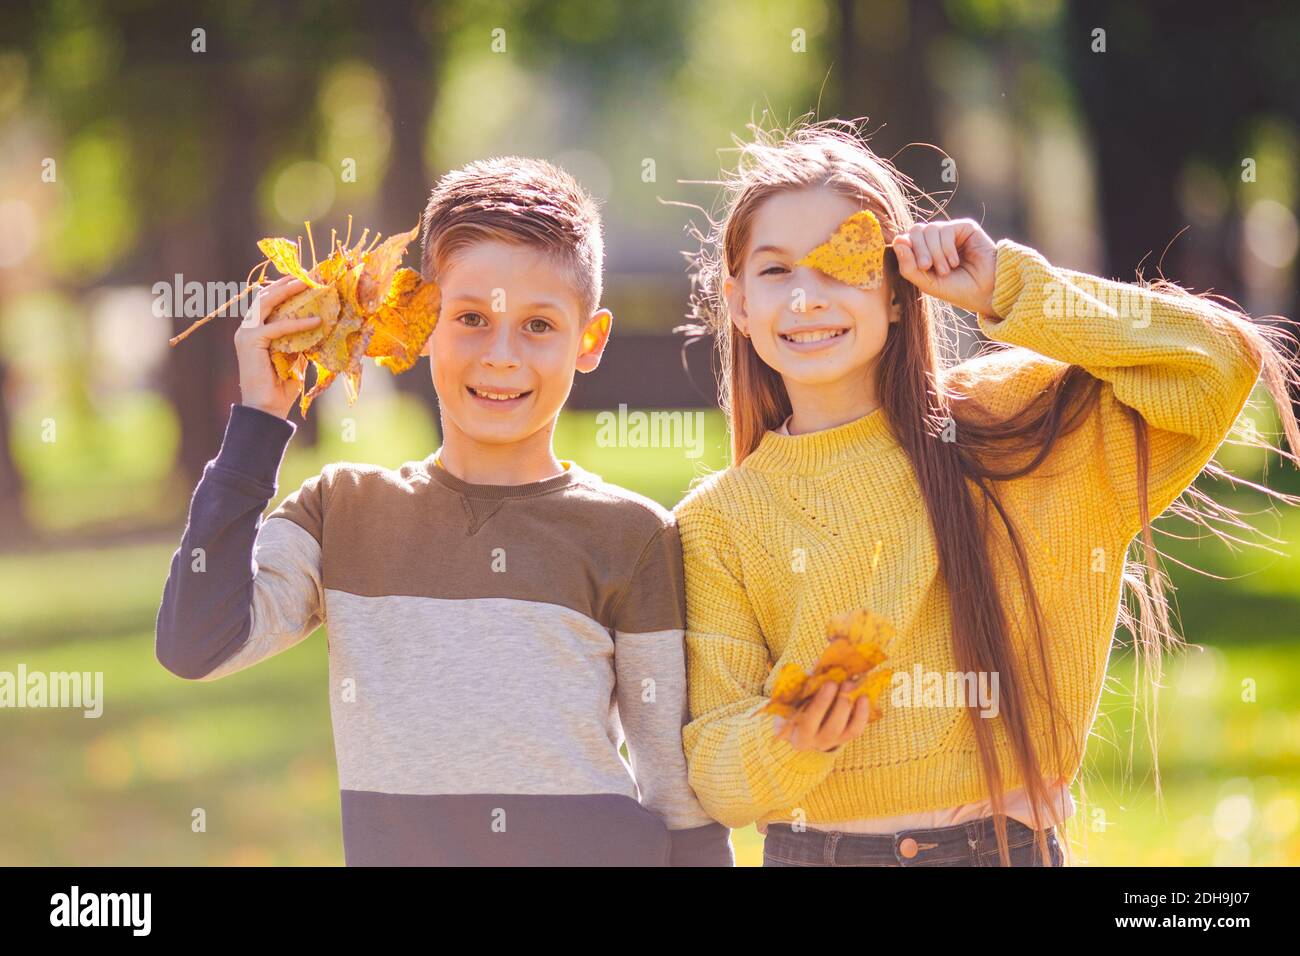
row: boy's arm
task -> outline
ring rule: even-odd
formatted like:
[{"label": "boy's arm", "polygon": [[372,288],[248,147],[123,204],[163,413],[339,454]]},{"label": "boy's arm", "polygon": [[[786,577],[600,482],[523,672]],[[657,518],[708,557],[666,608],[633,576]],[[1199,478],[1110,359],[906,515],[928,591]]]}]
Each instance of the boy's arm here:
[{"label": "boy's arm", "polygon": [[747,596],[726,521],[708,507],[691,502],[678,506],[677,515],[684,555],[687,604],[687,654],[691,721],[683,731],[691,785],[707,812],[730,827],[745,827],[774,810],[789,810],[830,774],[840,751],[797,750],[788,742],[773,735],[774,716],[757,713],[770,699],[763,689],[771,669],[769,648]]},{"label": "boy's arm", "polygon": [[980,316],[980,327],[992,340],[1028,348],[1051,359],[1079,366],[1104,383],[1100,411],[1104,465],[1126,533],[1135,533],[1140,526],[1137,486],[1138,466],[1130,409],[1140,414],[1150,428],[1149,513],[1152,520],[1179,496],[1213,456],[1248,399],[1261,369],[1261,359],[1223,311],[1197,297],[1163,292],[1054,267],[1035,250],[1004,239],[997,246],[992,306],[1001,320]]},{"label": "boy's arm", "polygon": [[684,601],[680,543],[674,522],[658,530],[644,549],[614,615],[616,688],[618,710],[642,804],[662,817],[670,832],[672,866],[730,866],[735,864],[728,829],[708,816],[689,786],[681,733],[687,718],[686,679],[684,653]]},{"label": "boy's arm", "polygon": [[171,672],[186,679],[212,680],[237,671],[297,644],[323,623],[324,603],[320,572],[319,532],[322,501],[320,475],[310,479],[263,522],[263,512],[276,491],[278,470],[287,443],[296,430],[294,423],[246,405],[232,405],[221,449],[207,465],[192,498],[188,521],[180,546],[173,557],[156,624],[156,658]]}]

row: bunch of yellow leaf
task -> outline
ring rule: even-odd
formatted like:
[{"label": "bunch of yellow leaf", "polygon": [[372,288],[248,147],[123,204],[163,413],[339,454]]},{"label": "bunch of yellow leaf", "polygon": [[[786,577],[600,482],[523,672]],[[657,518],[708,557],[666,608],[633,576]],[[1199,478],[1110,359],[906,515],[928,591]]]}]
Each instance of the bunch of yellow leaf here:
[{"label": "bunch of yellow leaf", "polygon": [[[425,282],[417,271],[399,267],[408,245],[418,235],[418,228],[367,244],[368,229],[355,245],[350,245],[351,217],[347,236],[342,242],[332,236],[330,256],[316,263],[310,223],[306,224],[314,264],[306,269],[300,261],[301,245],[285,238],[263,238],[257,245],[266,258],[252,271],[262,270],[255,285],[264,284],[267,266],[274,265],[281,274],[296,277],[309,287],[280,303],[264,320],[268,325],[280,318],[291,319],[315,315],[322,321],[313,328],[274,339],[270,346],[272,365],[282,381],[296,380],[300,387],[300,408],[304,417],[313,399],[343,375],[350,405],[359,394],[363,357],[370,357],[396,375],[413,367],[433,330],[442,301],[436,283]],[[218,309],[171,340],[173,346],[222,310]],[[309,361],[316,365],[316,382],[310,390],[305,390],[305,372]]]},{"label": "bunch of yellow leaf", "polygon": [[892,681],[892,669],[879,667],[887,657],[883,648],[894,635],[893,627],[888,621],[869,611],[859,610],[834,617],[828,625],[828,643],[810,673],[795,663],[787,663],[776,676],[770,702],[758,711],[789,718],[827,682],[843,683],[858,681],[847,695],[852,701],[864,695],[868,698],[871,722],[882,716],[877,700]]},{"label": "bunch of yellow leaf", "polygon": [[878,288],[883,278],[885,243],[879,220],[870,210],[861,210],[842,222],[830,239],[813,249],[795,264],[813,267],[842,282],[863,289]]}]

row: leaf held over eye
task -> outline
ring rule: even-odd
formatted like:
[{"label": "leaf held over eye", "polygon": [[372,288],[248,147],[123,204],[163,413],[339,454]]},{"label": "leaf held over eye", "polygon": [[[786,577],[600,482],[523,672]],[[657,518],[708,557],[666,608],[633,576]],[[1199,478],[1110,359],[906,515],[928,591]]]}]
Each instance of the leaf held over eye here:
[{"label": "leaf held over eye", "polygon": [[829,239],[798,260],[796,264],[814,268],[844,283],[862,289],[878,289],[883,277],[885,244],[879,220],[870,210],[862,210],[847,218]]}]

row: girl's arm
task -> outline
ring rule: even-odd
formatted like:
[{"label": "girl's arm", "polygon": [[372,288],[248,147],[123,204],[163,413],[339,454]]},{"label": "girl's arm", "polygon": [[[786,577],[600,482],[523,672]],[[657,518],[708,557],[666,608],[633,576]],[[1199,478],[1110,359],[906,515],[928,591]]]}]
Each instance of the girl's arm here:
[{"label": "girl's arm", "polygon": [[682,732],[690,784],[706,811],[715,819],[732,828],[747,826],[771,811],[791,807],[831,772],[838,752],[800,751],[773,735],[773,716],[756,713],[769,699],[763,689],[771,668],[769,651],[741,580],[728,528],[720,515],[690,498],[677,511],[685,568],[687,615],[687,674],[690,721]]},{"label": "girl's arm", "polygon": [[[1263,360],[1224,309],[1194,295],[1159,291],[1054,267],[1037,251],[1006,239],[994,246],[976,225],[967,220],[923,226],[939,228],[938,253],[930,253],[930,235],[918,239],[916,230],[894,242],[903,275],[922,289],[978,314],[981,329],[992,341],[1024,347],[1058,362],[1077,365],[1107,385],[1100,397],[1101,448],[1117,515],[1127,533],[1136,533],[1141,525],[1138,500],[1138,465],[1133,424],[1126,407],[1139,413],[1149,427],[1148,509],[1152,519],[1177,499],[1216,452],[1247,401],[1260,372]],[[949,247],[956,249],[958,266],[940,257]],[[1008,401],[1019,405],[1033,396],[1008,395]],[[999,386],[1013,392],[1019,384],[1012,379]]]},{"label": "girl's arm", "polygon": [[1025,347],[1059,361],[1077,365],[1109,385],[1100,398],[1107,469],[1120,516],[1134,533],[1140,528],[1137,457],[1132,420],[1120,405],[1135,410],[1149,425],[1148,509],[1152,519],[1166,509],[1192,482],[1224,440],[1249,397],[1261,370],[1261,361],[1222,310],[1195,296],[1168,294],[1053,267],[1035,250],[1004,240],[998,244],[993,311],[1004,319],[980,318],[981,329],[993,340]]}]

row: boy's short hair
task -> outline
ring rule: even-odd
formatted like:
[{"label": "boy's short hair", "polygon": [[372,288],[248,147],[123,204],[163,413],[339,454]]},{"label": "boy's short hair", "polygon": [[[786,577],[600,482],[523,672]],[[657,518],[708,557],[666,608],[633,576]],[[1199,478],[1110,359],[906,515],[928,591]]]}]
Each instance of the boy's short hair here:
[{"label": "boy's short hair", "polygon": [[551,254],[572,272],[575,288],[587,319],[597,308],[602,294],[603,245],[601,217],[596,202],[572,176],[547,161],[532,158],[509,156],[476,161],[444,175],[433,188],[422,221],[422,272],[425,279],[436,280],[438,269],[460,250],[475,241],[494,240],[534,246]]}]

